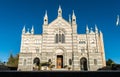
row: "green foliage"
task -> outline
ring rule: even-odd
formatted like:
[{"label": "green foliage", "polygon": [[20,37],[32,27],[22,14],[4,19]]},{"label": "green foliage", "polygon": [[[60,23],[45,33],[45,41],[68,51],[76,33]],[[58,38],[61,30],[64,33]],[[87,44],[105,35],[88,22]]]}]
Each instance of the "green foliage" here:
[{"label": "green foliage", "polygon": [[50,65],[50,68],[54,68],[56,66],[54,65]]},{"label": "green foliage", "polygon": [[113,66],[111,65],[116,63],[112,60],[112,59],[108,59],[106,62],[107,67],[108,66]]},{"label": "green foliage", "polygon": [[52,62],[42,62],[44,63],[40,63],[38,70],[42,70],[41,69],[42,66],[46,66],[50,69],[55,67],[55,65],[52,65]]},{"label": "green foliage", "polygon": [[8,59],[7,66],[16,67],[18,67],[18,61],[19,55],[18,54],[15,56],[14,57],[11,53],[10,56]]},{"label": "green foliage", "polygon": [[66,65],[62,68],[67,68],[69,66],[67,65]]},{"label": "green foliage", "polygon": [[49,66],[49,63],[47,62],[43,62],[45,63],[40,63],[41,66]]}]

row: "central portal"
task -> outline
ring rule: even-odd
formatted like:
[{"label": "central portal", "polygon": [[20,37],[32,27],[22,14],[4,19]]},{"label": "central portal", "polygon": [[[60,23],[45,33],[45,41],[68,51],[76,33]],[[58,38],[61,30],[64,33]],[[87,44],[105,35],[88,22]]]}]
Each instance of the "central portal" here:
[{"label": "central portal", "polygon": [[63,68],[63,56],[61,55],[57,55],[57,67],[58,69]]}]

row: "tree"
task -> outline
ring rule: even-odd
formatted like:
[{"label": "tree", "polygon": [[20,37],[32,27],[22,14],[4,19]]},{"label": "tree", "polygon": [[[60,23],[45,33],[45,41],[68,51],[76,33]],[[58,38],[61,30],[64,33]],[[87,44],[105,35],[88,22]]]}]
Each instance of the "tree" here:
[{"label": "tree", "polygon": [[112,59],[108,59],[106,62],[107,67],[108,66],[113,66],[111,65],[116,63],[112,60]]},{"label": "tree", "polygon": [[12,54],[11,53],[7,63],[8,66],[13,66],[14,64],[14,59]]},{"label": "tree", "polygon": [[19,55],[17,54],[14,58],[14,66],[17,67],[18,67],[18,63]]},{"label": "tree", "polygon": [[[99,70],[110,70],[114,69],[114,65],[115,63],[112,59],[108,59],[106,62],[106,66],[98,69]],[[116,68],[115,67],[115,69],[116,69]]]},{"label": "tree", "polygon": [[8,59],[7,65],[13,67],[18,67],[18,61],[19,55],[18,54],[15,56],[14,57],[11,53],[10,56]]}]

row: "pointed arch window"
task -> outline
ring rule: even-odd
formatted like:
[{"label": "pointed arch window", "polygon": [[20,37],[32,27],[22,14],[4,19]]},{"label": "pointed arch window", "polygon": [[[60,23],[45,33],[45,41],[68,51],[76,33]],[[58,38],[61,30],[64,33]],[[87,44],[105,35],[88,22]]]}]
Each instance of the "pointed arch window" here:
[{"label": "pointed arch window", "polygon": [[51,62],[51,59],[49,59],[48,62]]},{"label": "pointed arch window", "polygon": [[23,65],[26,65],[26,59],[24,59]]},{"label": "pointed arch window", "polygon": [[62,36],[62,43],[65,43],[65,37],[63,33]]},{"label": "pointed arch window", "polygon": [[58,43],[58,34],[56,34],[55,40],[56,38],[55,42]]},{"label": "pointed arch window", "polygon": [[60,28],[59,28],[55,30],[55,34],[56,32],[55,37],[55,43],[65,43],[65,30]]},{"label": "pointed arch window", "polygon": [[65,43],[65,35],[63,34],[56,34],[55,37],[55,43],[60,43],[58,42],[62,43]]},{"label": "pointed arch window", "polygon": [[94,59],[94,65],[97,65],[97,59]]},{"label": "pointed arch window", "polygon": [[59,34],[59,41],[60,43],[62,39],[61,38],[61,34]]},{"label": "pointed arch window", "polygon": [[69,59],[69,65],[72,65],[72,59]]}]

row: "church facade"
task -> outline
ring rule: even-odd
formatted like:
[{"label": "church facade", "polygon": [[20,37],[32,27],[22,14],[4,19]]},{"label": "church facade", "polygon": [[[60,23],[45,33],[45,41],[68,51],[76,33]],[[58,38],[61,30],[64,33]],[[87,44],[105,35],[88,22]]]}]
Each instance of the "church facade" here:
[{"label": "church facade", "polygon": [[52,62],[50,63],[55,66],[54,67],[53,69],[65,69],[64,67],[66,66],[70,68],[74,71],[88,70],[89,71],[95,71],[100,68],[106,66],[105,59],[104,44],[103,39],[103,35],[101,31],[98,31],[98,29],[96,25],[95,26],[95,30],[89,29],[87,25],[86,28],[86,33],[84,34],[77,34],[77,28],[76,17],[74,11],[73,12],[72,17],[69,17],[69,21],[65,20],[62,16],[62,10],[60,6],[59,5],[58,14],[58,15],[56,19],[50,23],[48,23],[48,19],[47,12],[45,14],[43,24],[43,33],[40,35],[38,35],[34,34],[34,27],[32,26],[31,32],[27,31],[26,32],[25,25],[22,31],[21,44],[21,46],[19,56],[18,70],[25,71],[33,71],[35,67],[40,65],[40,63],[48,62]]}]

